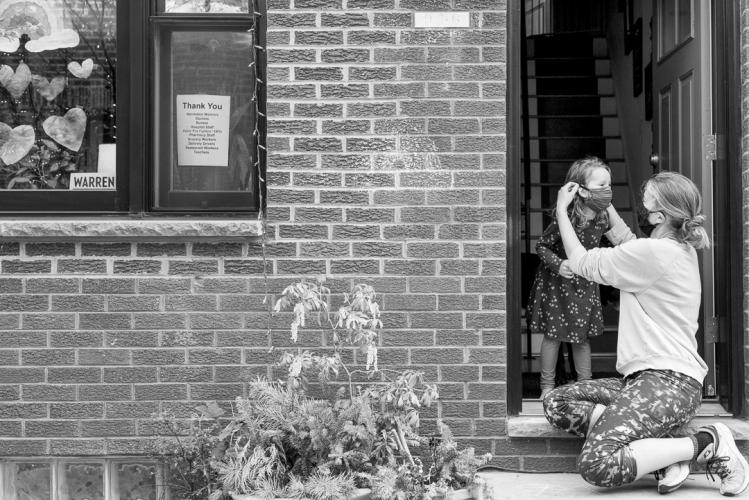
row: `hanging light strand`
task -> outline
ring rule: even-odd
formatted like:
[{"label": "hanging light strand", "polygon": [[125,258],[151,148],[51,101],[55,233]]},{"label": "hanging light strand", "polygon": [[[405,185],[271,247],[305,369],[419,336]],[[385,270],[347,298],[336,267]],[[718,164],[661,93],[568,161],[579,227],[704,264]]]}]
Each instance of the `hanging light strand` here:
[{"label": "hanging light strand", "polygon": [[260,75],[266,50],[264,46],[260,44],[262,33],[262,22],[264,14],[259,7],[260,0],[252,0],[252,27],[248,30],[250,34],[251,54],[251,60],[248,66],[251,70],[252,86],[251,102],[253,103],[255,115],[253,135],[253,143],[255,147],[255,153],[252,167],[258,179],[257,187],[258,205],[258,221],[260,225],[261,237],[262,266],[265,295],[263,301],[266,307],[267,317],[267,331],[270,336],[272,320],[272,304],[269,298],[269,291],[267,267],[267,221],[265,191],[266,187],[265,174],[262,167],[266,156],[265,136],[264,132],[265,128],[266,116],[264,112],[264,103],[262,99],[264,82]]}]

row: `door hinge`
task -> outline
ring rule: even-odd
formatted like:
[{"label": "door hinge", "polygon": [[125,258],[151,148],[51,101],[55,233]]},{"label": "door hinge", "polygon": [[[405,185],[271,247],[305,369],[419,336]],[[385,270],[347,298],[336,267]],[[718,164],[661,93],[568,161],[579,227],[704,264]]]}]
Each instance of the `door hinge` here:
[{"label": "door hinge", "polygon": [[709,135],[703,135],[703,155],[705,161],[714,161],[718,159],[718,137],[714,133]]},{"label": "door hinge", "polygon": [[725,158],[725,144],[724,137],[720,134],[702,135],[702,151],[706,161],[713,161]]},{"label": "door hinge", "polygon": [[716,343],[720,342],[719,333],[719,318],[717,317],[706,318],[705,327],[705,337],[706,341],[712,343]]}]

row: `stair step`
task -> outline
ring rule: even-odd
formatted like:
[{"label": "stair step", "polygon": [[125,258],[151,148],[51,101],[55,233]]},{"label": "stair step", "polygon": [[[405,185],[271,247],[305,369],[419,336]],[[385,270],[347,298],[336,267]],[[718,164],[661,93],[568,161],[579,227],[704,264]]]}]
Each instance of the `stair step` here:
[{"label": "stair step", "polygon": [[595,99],[608,97],[613,98],[615,94],[609,93],[604,94],[594,93],[565,94],[542,94],[535,93],[531,94],[527,94],[529,98],[560,98],[558,99],[567,98],[595,98]]},{"label": "stair step", "polygon": [[609,60],[609,56],[601,56],[588,55],[584,56],[556,56],[552,57],[538,56],[528,56],[526,60],[541,61],[570,61],[583,60],[587,61],[596,60]]},{"label": "stair step", "polygon": [[534,119],[558,119],[599,118],[617,118],[619,115],[611,113],[607,114],[602,114],[595,113],[593,114],[529,114],[527,118]]},{"label": "stair step", "polygon": [[529,91],[533,91],[533,86],[535,86],[535,94],[542,94],[577,95],[598,95],[599,88],[598,85],[598,79],[594,77],[587,77],[583,78],[543,78],[534,80],[529,82]]},{"label": "stair step", "polygon": [[560,74],[556,75],[537,75],[532,78],[537,80],[560,79],[592,79],[604,78],[608,77],[604,75],[586,74],[577,75],[575,74]]},{"label": "stair step", "polygon": [[[573,161],[579,158],[576,157],[564,158],[532,158],[530,163],[561,163]],[[626,161],[622,158],[604,159],[608,164],[622,162]],[[520,158],[521,164],[524,160]]]},{"label": "stair step", "polygon": [[[542,182],[532,182],[527,184],[528,186],[535,187],[561,187],[561,184],[556,182],[546,182],[540,181]],[[615,187],[628,186],[628,184],[625,180],[621,182],[612,182],[610,186]],[[521,185],[527,185],[521,182]]]},{"label": "stair step", "polygon": [[533,140],[567,140],[571,141],[576,140],[615,139],[621,138],[621,135],[607,135],[600,134],[596,135],[547,135],[549,136],[541,135],[529,136],[528,139]]},{"label": "stair step", "polygon": [[533,39],[532,53],[535,57],[541,55],[547,57],[557,56],[586,55],[593,55],[593,37],[588,35],[568,36],[563,37],[559,36],[538,37]]}]

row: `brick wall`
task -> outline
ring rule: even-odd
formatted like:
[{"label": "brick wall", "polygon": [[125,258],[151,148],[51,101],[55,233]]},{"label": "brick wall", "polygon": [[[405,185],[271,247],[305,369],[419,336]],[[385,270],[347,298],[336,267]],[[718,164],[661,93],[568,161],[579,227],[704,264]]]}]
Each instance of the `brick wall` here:
[{"label": "brick wall", "polygon": [[[269,336],[265,292],[275,293],[301,276],[325,275],[336,295],[358,282],[370,283],[379,291],[385,328],[380,364],[391,368],[418,367],[439,384],[442,402],[425,416],[426,428],[441,416],[464,441],[501,456],[496,462],[518,467],[523,449],[506,442],[505,282],[505,183],[506,3],[498,0],[445,1],[373,0],[270,0],[268,23],[268,230],[264,261],[261,241],[205,243],[165,239],[154,242],[2,242],[0,251],[0,455],[108,455],[140,453],[152,435],[151,414],[165,409],[183,415],[204,400],[231,401],[256,375],[269,375],[276,356],[268,347],[288,345],[287,318],[272,319],[274,330]],[[413,29],[413,13],[418,9],[470,11],[471,27],[458,29]],[[317,346],[323,341],[318,331],[301,336],[302,345]]]},{"label": "brick wall", "polygon": [[[499,452],[493,439],[505,434],[506,413],[505,310],[505,182],[506,4],[496,0],[437,2],[396,0],[276,0],[269,2],[268,33],[268,146],[269,218],[273,221],[274,275],[326,274],[335,278],[338,292],[353,282],[366,281],[382,293],[384,333],[381,363],[391,367],[418,366],[440,385],[442,403],[429,417],[442,417],[457,433],[484,451]],[[462,29],[413,28],[415,10],[469,10],[472,25]]]}]

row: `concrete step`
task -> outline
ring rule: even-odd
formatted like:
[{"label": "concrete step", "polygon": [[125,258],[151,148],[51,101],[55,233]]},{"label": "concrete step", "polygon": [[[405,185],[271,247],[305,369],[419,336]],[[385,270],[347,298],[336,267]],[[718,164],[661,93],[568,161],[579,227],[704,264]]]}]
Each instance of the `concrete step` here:
[{"label": "concrete step", "polygon": [[[659,494],[656,489],[657,482],[651,474],[634,483],[617,488],[601,488],[588,484],[576,473],[527,473],[486,469],[480,472],[480,476],[485,480],[490,491],[485,497],[494,500],[558,499],[575,500],[590,498],[604,498],[608,500],[635,500],[658,499],[663,500],[664,496]],[[714,482],[703,474],[691,474],[680,490],[669,495],[680,500],[702,500],[721,497],[718,489],[720,484],[718,479]]]}]

